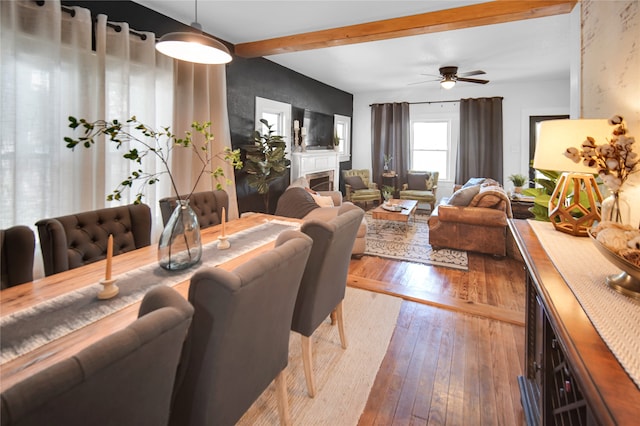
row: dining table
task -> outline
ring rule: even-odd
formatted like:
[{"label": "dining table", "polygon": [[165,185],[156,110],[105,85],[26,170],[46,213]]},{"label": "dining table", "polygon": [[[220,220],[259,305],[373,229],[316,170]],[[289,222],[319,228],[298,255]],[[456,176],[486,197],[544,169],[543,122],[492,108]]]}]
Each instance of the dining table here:
[{"label": "dining table", "polygon": [[[68,358],[109,335],[128,326],[137,318],[140,299],[62,336],[53,338],[49,341],[41,342],[17,356],[0,364],[0,390],[4,390],[16,383],[64,359]],[[0,291],[0,320],[3,324],[9,319],[17,317],[24,312],[33,313],[40,306],[58,298],[94,287],[103,279],[105,274],[106,260],[101,260],[80,267],[38,279]],[[216,267],[231,270],[274,247],[277,234],[260,241],[249,249],[240,252],[230,259],[228,255],[222,263],[211,263],[204,251],[201,263],[190,268],[187,274],[183,272],[179,282],[172,284],[173,288],[187,299],[190,278],[198,269],[209,267]],[[245,240],[251,239],[252,231],[268,224],[276,223],[298,230],[301,220],[258,213],[253,213],[225,223],[225,234],[233,244],[233,236],[243,234]],[[159,268],[157,257],[158,245],[152,245],[114,256],[112,260],[112,275],[115,279],[143,268]],[[200,230],[203,247],[209,247],[209,258],[225,251],[215,248],[224,226],[217,225]],[[46,323],[47,317],[38,319]],[[49,315],[46,311],[41,315]]]}]

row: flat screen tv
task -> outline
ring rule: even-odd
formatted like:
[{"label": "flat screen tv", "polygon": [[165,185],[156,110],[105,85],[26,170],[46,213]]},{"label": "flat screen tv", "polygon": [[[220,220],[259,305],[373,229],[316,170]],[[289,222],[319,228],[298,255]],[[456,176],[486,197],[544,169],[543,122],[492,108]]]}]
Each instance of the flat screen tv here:
[{"label": "flat screen tv", "polygon": [[303,126],[307,132],[305,140],[306,148],[310,150],[319,149],[331,149],[334,133],[334,116],[308,110],[304,110],[304,114]]}]

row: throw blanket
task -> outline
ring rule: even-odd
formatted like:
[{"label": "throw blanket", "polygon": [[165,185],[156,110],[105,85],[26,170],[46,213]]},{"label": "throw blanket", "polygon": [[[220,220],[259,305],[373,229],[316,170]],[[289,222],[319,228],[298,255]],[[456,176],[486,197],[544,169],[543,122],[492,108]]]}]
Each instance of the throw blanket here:
[{"label": "throw blanket", "polygon": [[301,187],[289,187],[278,200],[275,215],[293,218],[302,219],[310,212],[320,207],[315,201],[311,195],[311,194]]}]

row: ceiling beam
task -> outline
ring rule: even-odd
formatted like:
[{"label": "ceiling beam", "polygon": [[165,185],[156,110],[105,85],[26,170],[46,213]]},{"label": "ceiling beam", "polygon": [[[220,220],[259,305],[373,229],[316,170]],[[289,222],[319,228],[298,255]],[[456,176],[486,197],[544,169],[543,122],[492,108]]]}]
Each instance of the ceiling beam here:
[{"label": "ceiling beam", "polygon": [[[235,44],[235,54],[241,57],[250,58],[366,42],[467,28],[570,13],[578,0],[533,0],[529,1],[509,0],[498,0],[473,5],[396,18],[312,32],[298,34],[253,42]],[[339,2],[335,6],[339,8]]]}]

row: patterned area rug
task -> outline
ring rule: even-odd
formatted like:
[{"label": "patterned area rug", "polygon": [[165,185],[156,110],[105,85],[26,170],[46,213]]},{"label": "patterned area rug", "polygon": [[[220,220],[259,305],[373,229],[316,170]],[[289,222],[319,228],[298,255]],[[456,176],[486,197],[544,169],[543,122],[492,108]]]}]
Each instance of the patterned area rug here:
[{"label": "patterned area rug", "polygon": [[429,215],[417,214],[407,223],[374,219],[370,210],[364,215],[368,225],[365,255],[376,256],[451,268],[468,270],[468,257],[465,251],[446,249],[435,250],[428,244],[428,227],[427,223]]}]

